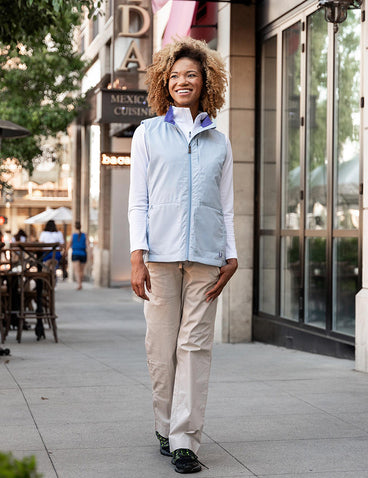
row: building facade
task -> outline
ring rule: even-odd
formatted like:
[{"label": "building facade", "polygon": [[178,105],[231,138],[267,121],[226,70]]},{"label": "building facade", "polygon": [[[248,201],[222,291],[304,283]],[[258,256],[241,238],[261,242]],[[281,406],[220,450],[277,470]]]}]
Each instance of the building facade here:
[{"label": "building facade", "polygon": [[[316,0],[279,2],[275,0],[236,2],[218,2],[210,23],[206,5],[213,7],[213,2],[198,2],[193,11],[190,35],[207,39],[225,58],[231,75],[225,108],[219,114],[216,126],[230,137],[234,155],[235,227],[240,268],[220,297],[216,327],[216,340],[227,342],[242,342],[254,339],[309,351],[353,358],[356,349],[357,370],[368,370],[366,312],[368,308],[367,283],[368,279],[367,172],[363,174],[365,161],[364,144],[368,122],[364,104],[366,86],[363,80],[368,61],[364,1],[360,8],[349,10],[346,20],[337,27],[325,20],[324,12]],[[95,59],[86,76],[85,87],[94,87],[89,93],[91,108],[74,126],[74,210],[95,242],[94,279],[99,285],[119,285],[129,280],[128,231],[126,216],[129,170],[124,159],[120,159],[121,166],[111,165],[111,155],[129,157],[130,137],[139,121],[101,120],[101,93],[108,87],[130,93],[144,91],[144,66],[149,64],[153,48],[158,48],[170,21],[169,6],[153,15],[149,4],[116,1],[114,8],[107,3],[107,15],[99,18],[99,29],[86,21],[81,33],[81,44],[87,58]],[[101,153],[110,153],[109,166],[101,165]],[[147,106],[143,104],[134,103],[135,108]]]},{"label": "building facade", "polygon": [[[67,135],[61,135],[56,139],[48,139],[42,146],[43,155],[34,161],[34,169],[31,175],[14,160],[7,158],[5,165],[7,173],[3,173],[3,178],[11,187],[3,189],[0,204],[0,215],[4,223],[0,225],[0,231],[4,235],[12,237],[22,228],[30,240],[38,238],[45,224],[26,224],[25,220],[43,211],[48,208],[71,207],[72,197],[72,188],[70,178],[70,143]],[[63,229],[64,235],[71,233],[69,225]]]}]

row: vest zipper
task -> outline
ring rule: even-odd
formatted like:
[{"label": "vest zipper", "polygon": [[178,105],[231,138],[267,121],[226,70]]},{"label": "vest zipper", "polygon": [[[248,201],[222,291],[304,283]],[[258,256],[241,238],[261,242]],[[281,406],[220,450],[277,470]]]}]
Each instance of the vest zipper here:
[{"label": "vest zipper", "polygon": [[191,137],[191,132],[189,132],[189,142],[188,146],[189,162],[189,201],[188,220],[188,224],[187,245],[187,253],[186,255],[188,261],[189,259],[189,252],[190,240],[191,222],[191,218],[192,196],[192,170],[191,149],[191,143],[190,145]]}]

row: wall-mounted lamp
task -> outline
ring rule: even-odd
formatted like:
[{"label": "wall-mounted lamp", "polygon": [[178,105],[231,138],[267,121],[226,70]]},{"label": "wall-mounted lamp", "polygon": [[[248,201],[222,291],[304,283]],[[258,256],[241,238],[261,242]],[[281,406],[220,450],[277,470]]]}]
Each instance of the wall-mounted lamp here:
[{"label": "wall-mounted lamp", "polygon": [[337,32],[338,30],[338,25],[346,20],[347,16],[347,11],[350,9],[360,8],[363,0],[319,0],[318,5],[319,7],[323,7],[325,10],[325,17],[326,21],[334,24],[334,31]]}]

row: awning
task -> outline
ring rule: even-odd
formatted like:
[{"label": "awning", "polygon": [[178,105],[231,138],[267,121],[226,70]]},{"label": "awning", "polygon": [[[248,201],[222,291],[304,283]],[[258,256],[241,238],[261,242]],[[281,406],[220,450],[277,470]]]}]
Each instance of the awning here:
[{"label": "awning", "polygon": [[172,3],[170,15],[166,28],[163,40],[163,46],[173,41],[173,39],[180,37],[188,36],[191,28],[198,1],[174,0]]}]

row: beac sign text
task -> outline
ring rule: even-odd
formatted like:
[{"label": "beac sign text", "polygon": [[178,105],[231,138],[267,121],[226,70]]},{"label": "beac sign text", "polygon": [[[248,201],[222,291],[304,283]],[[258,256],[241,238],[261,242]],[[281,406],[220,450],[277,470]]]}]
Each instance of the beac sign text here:
[{"label": "beac sign text", "polygon": [[101,165],[106,166],[130,166],[131,162],[130,154],[128,153],[103,153],[105,152],[101,153],[101,162],[100,160]]},{"label": "beac sign text", "polygon": [[110,89],[101,89],[97,94],[97,108],[96,121],[100,123],[122,123],[139,124],[142,120],[153,116],[147,102],[147,92],[143,90],[132,90]]}]

